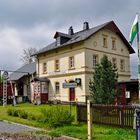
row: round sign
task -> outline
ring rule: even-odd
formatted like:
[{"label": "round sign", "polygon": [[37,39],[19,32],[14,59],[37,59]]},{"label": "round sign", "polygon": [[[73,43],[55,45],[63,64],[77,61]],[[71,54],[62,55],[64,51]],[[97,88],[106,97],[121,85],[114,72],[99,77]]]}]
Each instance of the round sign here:
[{"label": "round sign", "polygon": [[8,77],[8,72],[6,71],[3,72],[3,77],[6,78]]}]

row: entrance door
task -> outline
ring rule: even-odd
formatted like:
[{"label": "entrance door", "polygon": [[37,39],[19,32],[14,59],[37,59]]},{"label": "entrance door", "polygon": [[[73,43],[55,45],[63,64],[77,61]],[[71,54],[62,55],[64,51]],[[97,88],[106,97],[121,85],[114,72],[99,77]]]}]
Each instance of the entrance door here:
[{"label": "entrance door", "polygon": [[75,88],[70,88],[70,101],[75,101]]},{"label": "entrance door", "polygon": [[[70,88],[70,101],[75,101],[75,88]],[[70,81],[70,83],[73,83],[75,81]]]}]

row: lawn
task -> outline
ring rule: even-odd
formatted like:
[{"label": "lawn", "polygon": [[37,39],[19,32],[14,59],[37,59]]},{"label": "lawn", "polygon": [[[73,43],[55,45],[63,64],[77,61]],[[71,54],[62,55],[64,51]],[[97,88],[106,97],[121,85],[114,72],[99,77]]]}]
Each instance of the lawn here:
[{"label": "lawn", "polygon": [[[17,107],[9,106],[5,108],[1,106],[0,107],[0,120],[6,120],[24,124],[32,126],[39,127],[44,129],[49,130],[48,134],[53,137],[58,136],[65,135],[79,138],[83,140],[86,140],[87,138],[87,125],[85,124],[78,124],[75,119],[75,121],[72,125],[68,126],[60,127],[53,129],[55,128],[52,128],[50,129],[43,124],[36,121],[24,119],[19,118],[10,116],[7,115],[7,109],[9,108],[13,108],[25,110],[27,112],[34,113],[32,114],[39,115],[42,108],[52,108],[53,110],[53,104],[52,106],[48,105],[40,105],[40,106],[29,104],[19,104],[15,106]],[[101,125],[97,125],[93,124],[93,139],[98,140],[134,140],[135,138],[135,131],[130,129],[124,129],[109,127]],[[76,107],[74,106],[72,106],[71,111],[72,115],[75,115],[76,113]],[[66,107],[70,112],[70,106],[68,105]]]}]

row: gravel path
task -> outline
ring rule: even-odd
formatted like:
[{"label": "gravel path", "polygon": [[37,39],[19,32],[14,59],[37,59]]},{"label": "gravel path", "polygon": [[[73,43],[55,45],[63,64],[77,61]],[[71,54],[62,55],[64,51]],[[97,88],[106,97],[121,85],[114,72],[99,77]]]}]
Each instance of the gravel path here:
[{"label": "gravel path", "polygon": [[33,131],[37,130],[37,129],[30,127],[22,125],[11,123],[9,123],[4,121],[0,121],[0,133],[17,133],[27,131]]},{"label": "gravel path", "polygon": [[77,139],[64,136],[56,138],[44,137],[43,135],[43,137],[27,136],[22,136],[17,133],[21,132],[30,131],[34,131],[41,130],[33,127],[29,127],[24,125],[14,123],[10,123],[5,121],[0,121],[0,140],[79,140]]}]

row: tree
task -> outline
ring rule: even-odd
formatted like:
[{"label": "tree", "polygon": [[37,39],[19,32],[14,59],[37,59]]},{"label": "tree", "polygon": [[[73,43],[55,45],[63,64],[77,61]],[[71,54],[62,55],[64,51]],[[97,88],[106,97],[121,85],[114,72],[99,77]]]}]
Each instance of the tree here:
[{"label": "tree", "polygon": [[105,54],[101,60],[101,63],[95,67],[95,73],[93,74],[93,78],[94,79],[90,80],[89,85],[90,94],[91,94],[93,98],[93,102],[96,104],[112,104],[114,102],[116,94],[116,88],[118,75],[117,72],[117,68],[109,61],[107,56]]},{"label": "tree", "polygon": [[23,49],[23,55],[22,55],[20,60],[25,64],[29,64],[33,62],[35,62],[36,58],[35,56],[31,56],[37,52],[38,51],[34,48],[26,48],[28,49]]}]

